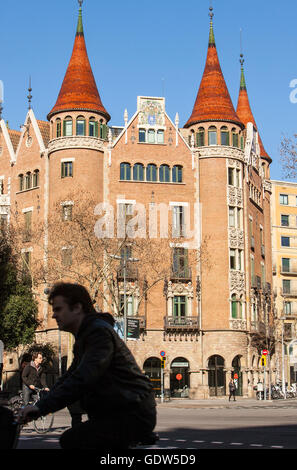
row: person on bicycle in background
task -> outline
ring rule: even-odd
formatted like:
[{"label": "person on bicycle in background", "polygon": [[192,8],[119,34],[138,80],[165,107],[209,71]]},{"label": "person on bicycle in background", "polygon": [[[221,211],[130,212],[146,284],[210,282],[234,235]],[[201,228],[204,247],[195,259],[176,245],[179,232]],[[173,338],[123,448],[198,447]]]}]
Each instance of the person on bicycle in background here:
[{"label": "person on bicycle in background", "polygon": [[37,402],[35,406],[24,408],[20,413],[20,421],[27,422],[40,416],[60,410],[80,400],[82,408],[88,415],[88,420],[64,432],[60,439],[61,447],[67,449],[93,449],[102,451],[128,447],[131,444],[151,435],[156,423],[156,404],[150,380],[142,373],[129,349],[116,333],[113,327],[114,320],[110,314],[96,312],[91,298],[87,290],[82,285],[67,283],[60,283],[53,286],[49,296],[49,302],[52,306],[53,316],[61,330],[74,334],[75,340],[73,361],[69,369],[57,382],[46,397]]},{"label": "person on bicycle in background", "polygon": [[34,352],[32,355],[32,361],[24,367],[22,374],[23,390],[23,398],[25,407],[29,402],[31,397],[34,392],[35,388],[42,388],[47,392],[50,390],[47,386],[46,379],[46,375],[42,366],[43,358],[42,354],[39,352]]}]

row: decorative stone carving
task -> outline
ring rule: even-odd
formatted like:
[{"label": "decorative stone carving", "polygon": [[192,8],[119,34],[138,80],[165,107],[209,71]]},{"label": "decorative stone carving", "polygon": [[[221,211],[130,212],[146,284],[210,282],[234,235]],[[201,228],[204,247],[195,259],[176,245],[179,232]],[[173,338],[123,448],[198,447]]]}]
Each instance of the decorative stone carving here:
[{"label": "decorative stone carving", "polygon": [[52,153],[59,150],[78,148],[83,148],[95,150],[104,151],[104,146],[105,148],[106,141],[98,138],[93,137],[75,136],[70,137],[63,137],[51,140],[48,145],[48,149],[49,153]]},{"label": "decorative stone carving", "polygon": [[245,273],[241,271],[234,270],[230,270],[230,291],[231,293],[235,293],[239,295],[245,293]]},{"label": "decorative stone carving", "polygon": [[246,330],[247,328],[247,324],[246,320],[242,319],[230,319],[230,328],[234,330]]},{"label": "decorative stone carving", "polygon": [[272,185],[271,181],[267,180],[266,180],[263,182],[264,190],[270,193],[271,195],[272,193]]},{"label": "decorative stone carving", "polygon": [[239,149],[234,147],[216,146],[205,146],[203,147],[199,147],[199,153],[200,159],[205,158],[226,158],[234,160],[238,160],[240,162],[244,162],[244,153],[243,151]]},{"label": "decorative stone carving", "polygon": [[241,188],[239,188],[232,186],[228,186],[228,191],[227,189],[228,194],[227,195],[228,201],[228,205],[231,206],[236,206],[243,207],[243,192]]},{"label": "decorative stone carving", "polygon": [[177,294],[180,295],[184,295],[188,297],[189,298],[193,299],[194,295],[194,291],[192,283],[190,282],[186,284],[182,283],[174,283],[171,281],[168,282],[167,297],[172,297]]},{"label": "decorative stone carving", "polygon": [[244,249],[244,233],[242,230],[235,228],[229,228],[229,244],[230,248],[233,248]]}]

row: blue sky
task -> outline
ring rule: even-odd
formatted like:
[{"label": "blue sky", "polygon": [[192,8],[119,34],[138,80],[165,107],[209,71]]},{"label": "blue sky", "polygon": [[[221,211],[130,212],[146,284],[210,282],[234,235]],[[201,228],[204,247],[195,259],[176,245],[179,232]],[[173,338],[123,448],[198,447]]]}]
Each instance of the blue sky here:
[{"label": "blue sky", "polygon": [[[83,6],[83,20],[88,53],[103,104],[112,117],[110,125],[123,125],[123,115],[126,107],[130,117],[134,114],[138,95],[155,96],[165,96],[167,112],[172,119],[179,113],[181,127],[191,114],[204,68],[206,56],[209,30],[209,0],[189,0],[185,2],[171,0],[140,2],[135,0],[104,2],[97,0],[85,0]],[[235,108],[237,104],[240,75],[240,29],[242,29],[242,41],[245,60],[245,74],[250,102],[265,148],[272,158],[271,179],[284,179],[279,160],[279,147],[283,135],[290,136],[297,131],[297,103],[290,102],[290,82],[297,78],[297,1],[293,0],[282,2],[278,0],[239,2],[235,0],[213,0],[215,38],[222,70]],[[9,121],[10,128],[18,129],[24,121],[27,109],[28,79],[32,76],[33,99],[32,106],[38,119],[46,120],[46,116],[55,103],[71,55],[78,16],[78,0],[25,1],[17,0],[13,2],[1,2],[0,80],[4,82],[4,119]]]}]

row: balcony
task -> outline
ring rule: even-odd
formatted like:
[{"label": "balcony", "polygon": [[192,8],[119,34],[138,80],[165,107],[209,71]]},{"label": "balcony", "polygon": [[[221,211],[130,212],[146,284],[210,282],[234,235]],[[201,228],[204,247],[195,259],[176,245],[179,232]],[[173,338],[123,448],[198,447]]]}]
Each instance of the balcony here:
[{"label": "balcony", "polygon": [[252,275],[251,283],[251,287],[255,289],[260,290],[262,286],[262,281],[260,276],[254,275],[253,277]]},{"label": "balcony", "polygon": [[251,331],[252,333],[256,333],[260,335],[266,335],[266,327],[264,322],[260,321],[251,321]]},{"label": "balcony", "polygon": [[192,271],[190,267],[176,268],[172,266],[171,269],[170,278],[172,281],[176,281],[187,282],[192,280]]},{"label": "balcony", "polygon": [[294,289],[281,289],[281,295],[284,297],[289,298],[287,297],[297,298],[297,290],[296,288]]},{"label": "balcony", "polygon": [[[138,269],[136,265],[135,267],[135,263],[131,263],[131,265],[128,261],[126,268],[126,281],[132,281],[138,279]],[[117,272],[117,276],[119,281],[123,281],[124,279],[124,267],[121,265],[118,270]]]},{"label": "balcony", "polygon": [[194,317],[190,316],[167,316],[165,317],[164,318],[164,325],[165,331],[180,332],[184,331],[185,332],[195,332],[199,331],[199,317],[197,316]]},{"label": "balcony", "polygon": [[297,267],[293,266],[294,267],[282,265],[280,269],[280,271],[281,275],[288,276],[297,276]]}]

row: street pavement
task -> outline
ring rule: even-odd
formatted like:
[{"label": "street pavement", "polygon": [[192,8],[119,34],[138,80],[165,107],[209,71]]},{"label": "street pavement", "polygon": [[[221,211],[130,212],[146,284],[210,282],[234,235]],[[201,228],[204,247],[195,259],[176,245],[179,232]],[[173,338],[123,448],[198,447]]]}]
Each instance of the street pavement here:
[{"label": "street pavement", "polygon": [[[227,397],[204,400],[176,399],[162,403],[157,401],[158,417],[158,422],[156,430],[160,435],[160,441],[149,449],[172,449],[239,448],[272,448],[276,449],[297,448],[295,443],[297,416],[297,399],[277,400],[257,400],[253,398],[237,397],[236,401],[229,402]],[[31,423],[22,429],[17,449],[59,449],[59,436],[71,426],[71,420],[68,410],[64,409],[55,414],[52,430],[44,435],[37,434]]]}]

